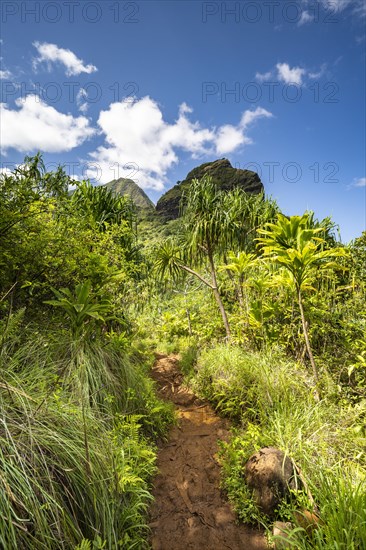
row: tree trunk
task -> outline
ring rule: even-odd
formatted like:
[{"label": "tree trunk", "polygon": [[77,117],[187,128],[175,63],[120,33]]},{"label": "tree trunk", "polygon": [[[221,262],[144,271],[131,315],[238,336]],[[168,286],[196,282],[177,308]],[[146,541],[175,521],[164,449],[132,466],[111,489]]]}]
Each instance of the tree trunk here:
[{"label": "tree trunk", "polygon": [[192,326],[191,321],[190,310],[188,306],[187,299],[187,290],[185,287],[184,293],[184,297],[186,312],[187,320],[188,324],[189,336],[192,336]]},{"label": "tree trunk", "polygon": [[243,282],[242,282],[239,277],[239,281],[236,286],[237,288],[237,292],[240,309],[242,314],[246,313],[245,308],[244,297],[243,286]]},{"label": "tree trunk", "polygon": [[207,251],[210,267],[211,272],[212,284],[205,279],[198,273],[187,266],[184,265],[180,265],[180,268],[189,273],[195,276],[200,280],[207,286],[212,290],[220,311],[224,325],[226,333],[226,340],[229,342],[231,338],[231,333],[226,312],[220,294],[218,290],[216,274],[215,265],[214,266],[213,256],[211,251]]},{"label": "tree trunk", "polygon": [[[299,288],[298,293],[298,302],[300,310],[303,331],[308,355],[312,368],[315,379],[317,384],[319,383],[318,371],[315,363],[311,348],[310,343],[307,325],[304,312],[302,300],[301,291]],[[318,401],[319,399],[319,394],[317,389],[315,394]]]},{"label": "tree trunk", "polygon": [[221,314],[225,329],[226,333],[226,339],[228,343],[231,338],[231,333],[229,324],[225,308],[223,304],[221,296],[218,290],[215,265],[214,266],[213,254],[209,249],[207,252],[211,271],[212,283],[212,289],[217,303]]},{"label": "tree trunk", "polygon": [[193,332],[192,331],[192,327],[190,314],[190,310],[186,307],[186,315],[188,324],[189,336],[192,336]]}]

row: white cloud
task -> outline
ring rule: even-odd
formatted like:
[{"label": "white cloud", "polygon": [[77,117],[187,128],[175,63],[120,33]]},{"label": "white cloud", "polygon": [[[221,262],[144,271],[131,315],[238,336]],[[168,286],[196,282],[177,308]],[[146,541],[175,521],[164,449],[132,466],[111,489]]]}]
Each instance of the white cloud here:
[{"label": "white cloud", "polygon": [[166,123],[161,119],[164,126],[161,133],[161,142],[165,147],[180,148],[191,153],[196,156],[208,152],[210,144],[216,138],[213,130],[201,128],[199,122],[192,123],[186,116],[194,111],[184,103],[179,108],[179,116],[176,122],[170,125]]},{"label": "white cloud", "polygon": [[[365,0],[319,0],[324,9],[328,10],[334,14],[342,12],[348,8],[351,8],[351,13],[361,18],[366,16],[366,5]],[[306,6],[310,5],[313,9],[314,5],[313,0],[302,0],[302,3]],[[334,18],[333,17],[330,13],[330,17]]]},{"label": "white cloud", "polygon": [[40,56],[33,60],[33,65],[35,69],[39,63],[46,62],[50,71],[52,63],[61,63],[66,69],[66,75],[69,76],[78,75],[82,73],[90,74],[91,73],[97,71],[97,67],[91,64],[85,66],[83,60],[79,59],[71,50],[58,47],[57,44],[34,42],[33,45],[37,50]]},{"label": "white cloud", "polygon": [[[179,159],[178,150],[187,152],[193,157],[208,155],[229,153],[251,142],[246,132],[248,126],[258,118],[271,117],[271,113],[261,108],[243,113],[241,120],[237,126],[227,124],[216,128],[203,128],[198,121],[193,122],[186,116],[192,113],[192,109],[184,103],[180,106],[177,120],[172,123],[165,122],[161,109],[156,101],[147,96],[138,100],[112,103],[107,110],[101,112],[97,122],[105,136],[105,143],[89,155],[98,166],[98,170],[90,169],[88,177],[97,177],[103,183],[117,177],[131,177],[142,187],[163,190],[168,171]],[[136,168],[136,176],[131,176],[131,165]]]},{"label": "white cloud", "polygon": [[320,0],[324,7],[324,8],[329,9],[333,11],[342,11],[350,5],[350,4],[355,3],[359,3],[358,0]]},{"label": "white cloud", "polygon": [[361,1],[357,2],[355,7],[354,8],[353,13],[361,18],[365,18],[366,16],[366,2],[365,4],[364,0],[359,0]]},{"label": "white cloud", "polygon": [[219,128],[216,133],[215,142],[216,154],[224,154],[232,152],[240,146],[251,144],[252,140],[246,133],[247,128],[259,118],[270,118],[274,115],[265,109],[259,107],[252,111],[248,110],[243,113],[240,122],[238,126],[229,125],[225,125]]},{"label": "white cloud", "polygon": [[[0,175],[10,176],[13,172],[9,167],[5,166],[1,166],[0,169]],[[14,167],[15,169],[15,166]]]},{"label": "white cloud", "polygon": [[259,107],[258,107],[253,111],[248,110],[243,113],[240,124],[241,128],[244,130],[256,120],[256,119],[261,118],[269,118],[273,116],[270,112],[263,108]]},{"label": "white cloud", "polygon": [[265,73],[256,73],[255,77],[257,81],[262,82],[270,80],[273,76],[273,75],[272,71],[269,71]]},{"label": "white cloud", "polygon": [[303,76],[306,74],[306,70],[299,67],[295,67],[291,68],[287,63],[279,63],[276,65],[277,71],[277,75],[278,79],[288,84],[294,84],[301,85]]},{"label": "white cloud", "polygon": [[183,115],[187,113],[192,113],[193,111],[193,109],[184,102],[179,106],[179,115]]},{"label": "white cloud", "polygon": [[325,73],[327,69],[327,64],[325,63],[323,63],[320,68],[317,72],[309,72],[308,75],[310,79],[318,79],[322,77]]},{"label": "white cloud", "polygon": [[299,26],[301,26],[307,23],[309,23],[313,21],[314,19],[314,15],[311,15],[308,11],[304,10],[301,14],[301,16],[297,24]]},{"label": "white cloud", "polygon": [[0,70],[0,79],[10,79],[12,77],[12,73],[9,71],[5,69],[6,70]]},{"label": "white cloud", "polygon": [[231,125],[224,125],[218,129],[215,146],[217,154],[225,154],[229,153],[237,148],[243,144],[247,144],[251,143],[251,140],[243,135],[242,129]]},{"label": "white cloud", "polygon": [[353,187],[366,187],[366,177],[362,177],[358,178],[355,178],[353,182]]},{"label": "white cloud", "polygon": [[303,85],[305,78],[315,79],[320,78],[323,76],[327,68],[327,64],[322,64],[318,71],[313,72],[303,67],[299,67],[295,66],[291,68],[288,63],[277,63],[273,69],[264,73],[257,72],[255,76],[256,80],[260,82],[268,81],[272,79],[284,82],[286,84],[295,84],[299,86]]},{"label": "white cloud", "polygon": [[1,142],[4,150],[12,147],[19,151],[26,152],[37,150],[48,152],[59,152],[68,151],[78,146],[95,133],[94,129],[89,126],[89,120],[82,116],[76,118],[69,114],[60,113],[53,107],[48,105],[35,95],[29,95],[24,98],[17,99],[16,104],[19,110],[9,109],[5,103],[0,103],[1,125]]},{"label": "white cloud", "polygon": [[88,111],[89,105],[88,101],[83,101],[88,98],[88,96],[87,92],[84,88],[80,88],[80,89],[77,94],[76,99],[78,107],[79,110],[84,114]]}]

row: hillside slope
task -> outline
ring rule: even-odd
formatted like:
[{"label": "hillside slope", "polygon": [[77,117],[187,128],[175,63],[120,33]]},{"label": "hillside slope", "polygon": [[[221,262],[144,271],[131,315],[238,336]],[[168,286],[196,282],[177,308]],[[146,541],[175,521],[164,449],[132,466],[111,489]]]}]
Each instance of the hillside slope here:
[{"label": "hillside slope", "polygon": [[106,186],[111,189],[116,193],[122,195],[127,195],[131,197],[136,206],[145,210],[154,210],[155,206],[147,195],[133,180],[125,178],[120,178],[107,183]]}]

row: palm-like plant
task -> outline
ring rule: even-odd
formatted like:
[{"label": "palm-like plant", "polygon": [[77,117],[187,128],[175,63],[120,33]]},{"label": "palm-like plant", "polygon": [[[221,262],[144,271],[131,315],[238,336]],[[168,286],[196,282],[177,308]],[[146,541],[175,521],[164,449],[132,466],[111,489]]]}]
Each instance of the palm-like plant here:
[{"label": "palm-like plant", "polygon": [[254,254],[241,251],[236,254],[234,252],[230,251],[227,258],[227,263],[219,266],[219,271],[226,271],[236,279],[236,286],[239,303],[241,309],[243,312],[245,307],[247,314],[248,310],[248,302],[245,290],[246,282],[245,280],[247,275],[258,263],[258,257]]},{"label": "palm-like plant", "polygon": [[[165,242],[156,252],[156,258],[155,267],[160,274],[167,273],[171,276],[175,276],[182,270],[194,275],[212,290],[223,320],[227,340],[230,340],[231,332],[225,307],[218,286],[216,260],[225,257],[226,253],[235,246],[247,246],[249,241],[253,239],[258,225],[265,220],[272,219],[277,207],[274,202],[264,201],[262,195],[254,196],[249,195],[239,188],[228,191],[221,190],[209,176],[205,176],[201,179],[192,181],[189,187],[187,195],[182,198],[182,209],[184,233],[183,243]],[[209,280],[187,265],[194,266],[206,265],[210,274]]]},{"label": "palm-like plant", "polygon": [[182,270],[188,269],[184,264],[181,253],[181,248],[179,248],[177,243],[170,237],[157,247],[155,248],[154,255],[154,268],[155,272],[158,277],[163,277],[166,275],[171,279],[175,280],[179,278]]},{"label": "palm-like plant", "polygon": [[77,188],[72,195],[71,201],[73,206],[85,215],[90,217],[100,230],[105,231],[108,224],[120,224],[123,220],[132,228],[135,218],[135,208],[132,200],[128,197],[117,195],[110,189],[104,186],[93,186],[87,181],[83,181],[77,184]]},{"label": "palm-like plant", "polygon": [[200,261],[203,256],[207,259],[211,278],[211,288],[219,308],[226,331],[226,336],[229,341],[231,334],[227,314],[218,288],[217,273],[214,257],[217,252],[223,252],[231,242],[233,237],[232,214],[233,205],[227,202],[227,194],[219,190],[210,177],[205,177],[200,180],[194,180],[190,187],[184,212],[183,221],[188,238],[188,244],[190,255],[194,261]]},{"label": "palm-like plant", "polygon": [[279,213],[277,223],[267,223],[265,228],[258,231],[261,237],[257,239],[263,255],[288,271],[292,278],[300,312],[303,332],[307,351],[316,381],[318,382],[319,378],[310,343],[308,325],[304,312],[303,299],[303,292],[313,288],[314,281],[319,274],[324,273],[337,265],[333,260],[346,255],[345,249],[339,248],[324,249],[325,240],[319,235],[325,231],[322,225],[315,226],[311,213],[305,213],[304,215],[287,217]]},{"label": "palm-like plant", "polygon": [[57,299],[45,301],[47,304],[62,308],[68,317],[70,322],[71,332],[74,338],[82,335],[87,323],[91,318],[104,324],[106,320],[105,315],[110,315],[112,308],[111,302],[102,296],[97,300],[91,296],[91,285],[90,281],[76,285],[74,292],[67,288],[58,290],[52,289]]},{"label": "palm-like plant", "polygon": [[[168,272],[170,276],[176,276],[182,270],[194,275],[212,290],[220,311],[225,329],[228,341],[231,335],[227,314],[218,288],[217,273],[214,256],[224,250],[233,237],[233,225],[230,225],[232,209],[232,203],[228,209],[227,194],[219,190],[210,177],[205,177],[200,180],[193,180],[190,186],[188,194],[182,199],[185,205],[183,211],[183,222],[185,233],[185,242],[183,247],[170,240],[162,244],[156,252],[155,268],[161,275]],[[194,265],[202,264],[206,259],[208,267],[212,280],[208,280],[195,270],[188,266],[188,262]]]}]

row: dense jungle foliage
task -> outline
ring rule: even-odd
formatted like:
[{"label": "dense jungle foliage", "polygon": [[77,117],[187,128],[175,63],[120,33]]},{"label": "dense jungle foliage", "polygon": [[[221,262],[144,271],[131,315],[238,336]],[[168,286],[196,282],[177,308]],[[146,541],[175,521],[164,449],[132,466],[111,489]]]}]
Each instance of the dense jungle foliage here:
[{"label": "dense jungle foliage", "polygon": [[[287,218],[273,200],[262,195],[248,195],[243,190],[219,191],[209,177],[193,181],[185,195],[181,218],[165,223],[157,215],[143,218],[130,199],[107,188],[70,180],[62,168],[47,174],[40,154],[26,159],[13,173],[1,175],[0,187],[0,547],[11,549],[128,549],[148,547],[147,509],[151,500],[150,481],[155,471],[156,445],[174,420],[173,409],[158,399],[149,374],[155,351],[180,353],[183,372],[196,393],[209,400],[221,414],[229,416],[234,424],[231,442],[220,444],[224,486],[241,520],[269,527],[271,522],[256,507],[242,479],[243,466],[250,455],[263,446],[275,446],[286,452],[300,467],[307,489],[294,492],[278,511],[278,518],[293,522],[288,543],[294,548],[362,549],[366,546],[365,446],[366,442],[366,232],[346,246],[339,241],[332,219],[316,220],[312,211]],[[319,518],[318,528],[310,533],[302,525],[298,510],[314,510]]]}]

